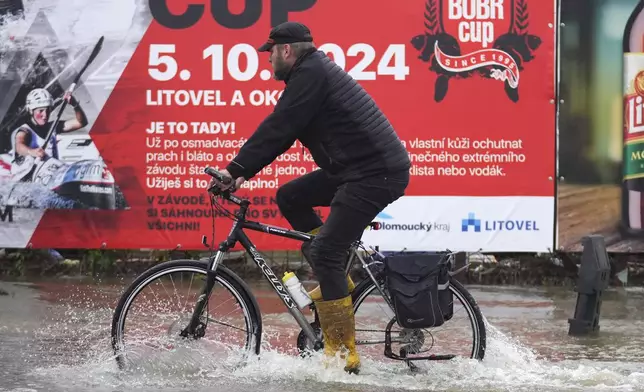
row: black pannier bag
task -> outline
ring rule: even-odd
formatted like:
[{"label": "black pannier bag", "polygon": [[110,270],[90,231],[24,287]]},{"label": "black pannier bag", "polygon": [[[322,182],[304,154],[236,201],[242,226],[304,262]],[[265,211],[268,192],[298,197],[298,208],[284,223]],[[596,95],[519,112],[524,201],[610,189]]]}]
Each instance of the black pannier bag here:
[{"label": "black pannier bag", "polygon": [[453,315],[453,295],[449,288],[449,273],[451,266],[449,256],[444,254],[420,253],[401,253],[386,255],[384,271],[387,289],[391,297],[397,321],[402,328],[427,328],[440,326],[446,321],[450,320]]}]

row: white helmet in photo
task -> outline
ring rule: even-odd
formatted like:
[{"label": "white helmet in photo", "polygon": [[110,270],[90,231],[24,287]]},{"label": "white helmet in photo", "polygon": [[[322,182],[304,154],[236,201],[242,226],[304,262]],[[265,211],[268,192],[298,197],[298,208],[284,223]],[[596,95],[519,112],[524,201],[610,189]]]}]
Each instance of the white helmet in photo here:
[{"label": "white helmet in photo", "polygon": [[38,88],[29,92],[26,98],[26,107],[30,112],[37,108],[47,107],[51,107],[53,104],[53,99],[50,93],[46,89]]}]

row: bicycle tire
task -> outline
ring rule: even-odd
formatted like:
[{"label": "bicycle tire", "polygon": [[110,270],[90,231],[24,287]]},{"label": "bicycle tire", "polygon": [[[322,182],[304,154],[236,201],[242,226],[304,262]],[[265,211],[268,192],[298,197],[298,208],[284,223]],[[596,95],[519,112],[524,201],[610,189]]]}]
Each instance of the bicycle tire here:
[{"label": "bicycle tire", "polygon": [[[479,307],[472,295],[460,282],[452,277],[450,277],[450,289],[454,295],[463,299],[463,303],[469,308],[468,312],[474,317],[475,339],[471,353],[471,359],[483,360],[486,349],[486,331],[484,319]],[[375,286],[374,282],[368,277],[356,286],[352,294],[352,299],[354,306],[354,313],[356,313],[363,301],[363,296],[374,290],[378,290]],[[381,285],[384,281],[384,272],[379,272],[374,276]]]},{"label": "bicycle tire", "polygon": [[[111,341],[116,360],[120,368],[124,368],[124,361],[119,351],[121,331],[131,304],[138,294],[151,282],[157,278],[174,271],[181,271],[181,269],[203,273],[207,275],[208,261],[203,261],[182,259],[165,262],[157,265],[144,272],[135,279],[121,296],[114,312],[111,329]],[[252,350],[256,355],[260,353],[262,329],[262,319],[259,306],[248,285],[236,274],[228,268],[222,265],[218,265],[216,273],[216,281],[228,288],[232,288],[239,295],[238,300],[241,306],[246,307],[249,317],[248,336],[246,340],[246,350]]]}]

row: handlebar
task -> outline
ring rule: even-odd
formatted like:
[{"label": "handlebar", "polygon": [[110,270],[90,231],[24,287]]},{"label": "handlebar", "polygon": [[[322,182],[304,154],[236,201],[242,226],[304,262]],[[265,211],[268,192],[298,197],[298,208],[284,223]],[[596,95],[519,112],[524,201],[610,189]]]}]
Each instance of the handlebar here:
[{"label": "handlebar", "polygon": [[[251,204],[248,200],[242,199],[236,196],[231,194],[230,190],[221,190],[216,185],[208,188],[208,192],[216,196],[221,196],[226,199],[239,206],[246,207]],[[229,185],[234,181],[231,177],[225,176],[220,172],[211,167],[205,167],[204,172],[212,177],[219,182],[225,185]]]},{"label": "handlebar", "polygon": [[230,177],[224,176],[218,171],[211,167],[206,167],[204,170],[205,173],[213,177],[220,182],[227,185],[234,180]]}]

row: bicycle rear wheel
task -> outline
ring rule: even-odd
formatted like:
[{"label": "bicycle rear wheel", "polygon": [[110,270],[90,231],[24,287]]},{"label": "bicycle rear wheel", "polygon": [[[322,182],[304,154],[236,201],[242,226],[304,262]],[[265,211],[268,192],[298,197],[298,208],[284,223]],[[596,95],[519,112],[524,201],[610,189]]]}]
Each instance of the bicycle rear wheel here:
[{"label": "bicycle rear wheel", "polygon": [[[198,358],[203,358],[203,353],[198,351],[206,347],[209,359],[214,352],[221,354],[221,347],[240,353],[243,359],[252,352],[259,354],[262,329],[262,322],[258,304],[247,285],[235,274],[224,266],[218,265],[216,275],[215,284],[201,318],[206,327],[205,335],[197,340],[204,345],[197,345],[195,338],[184,338],[179,335],[180,331],[187,326],[196,302],[206,283],[208,263],[204,261],[188,260],[176,260],[160,264],[146,271],[135,280],[122,295],[113,315],[111,335],[113,348],[118,365],[122,369],[135,359],[143,359],[144,354],[134,352],[139,348],[146,350],[154,348],[160,350],[149,357],[157,362],[161,354],[180,350],[185,354],[186,350],[196,350]],[[165,336],[156,339],[151,336],[150,332],[164,332]],[[143,320],[136,319],[136,312],[139,308],[143,309]],[[161,324],[150,320],[148,316],[156,317],[160,315]],[[211,313],[219,310],[222,312],[222,316]],[[231,316],[236,310],[240,317]],[[189,292],[191,288],[194,293],[192,297]],[[174,316],[168,315],[169,312],[175,312]],[[144,293],[149,290],[150,296]],[[207,345],[218,347],[213,349]]]},{"label": "bicycle rear wheel", "polygon": [[[453,293],[454,303],[454,316],[439,327],[422,329],[404,329],[395,324],[391,327],[391,334],[392,340],[400,340],[397,347],[392,343],[392,351],[397,354],[397,349],[403,348],[408,351],[415,352],[414,356],[444,355],[482,360],[485,354],[486,344],[486,330],[484,320],[476,301],[460,282],[451,277],[449,289]],[[372,280],[368,277],[357,285],[352,294],[355,317],[356,333],[356,342],[362,355],[382,359],[385,346],[384,342],[386,326],[394,318],[394,312],[389,306]],[[384,288],[384,274],[380,272],[374,275],[383,293],[388,295]],[[457,348],[447,348],[451,343]],[[470,329],[470,333],[465,332]]]}]

